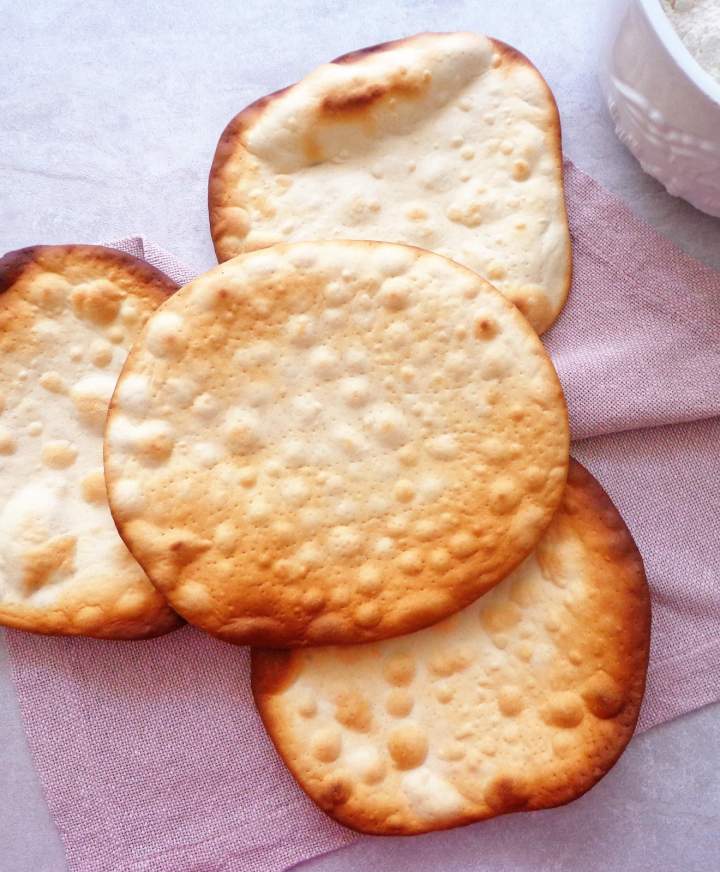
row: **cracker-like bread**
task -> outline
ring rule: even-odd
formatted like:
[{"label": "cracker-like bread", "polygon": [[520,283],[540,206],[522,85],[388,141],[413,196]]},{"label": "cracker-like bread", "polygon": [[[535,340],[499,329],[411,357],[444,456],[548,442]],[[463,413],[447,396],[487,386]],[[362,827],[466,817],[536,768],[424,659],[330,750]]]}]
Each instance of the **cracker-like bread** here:
[{"label": "cracker-like bread", "polygon": [[103,432],[108,403],[130,343],[150,313],[177,287],[168,277],[134,257],[98,245],[37,246],[11,252],[0,260],[0,485],[3,495],[0,505],[0,624],[47,634],[68,634],[120,639],[155,636],[175,628],[181,622],[135,562],[118,535],[107,505],[102,456]]},{"label": "cracker-like bread", "polygon": [[269,735],[300,785],[321,808],[342,823],[360,831],[381,834],[413,834],[465,824],[509,812],[550,808],[573,800],[595,784],[617,760],[633,732],[643,694],[649,646],[650,604],[641,558],[619,514],[597,482],[578,464],[572,461],[564,502],[534,554],[490,593],[455,616],[413,635],[360,646],[313,648],[291,651],[254,649],[252,657],[252,684],[256,702]]},{"label": "cracker-like bread", "polygon": [[354,238],[403,242],[436,251],[473,269],[491,282],[521,309],[539,333],[547,329],[561,311],[570,286],[571,252],[563,190],[560,123],[553,95],[535,67],[518,51],[496,40],[470,33],[425,34],[351,53],[316,69],[295,85],[256,101],[233,118],[219,141],[209,177],[209,212],[212,235],[219,261],[278,242],[313,239]]},{"label": "cracker-like bread", "polygon": [[357,240],[282,245],[240,256],[206,273],[175,294],[151,319],[131,351],[112,400],[106,433],[105,465],[111,508],[121,535],[152,580],[184,618],[229,642],[286,646],[365,641],[419,629],[461,608],[496,583],[533,549],[561,499],[568,461],[568,428],[561,386],[539,339],[513,306],[475,273],[438,255],[405,246]]}]

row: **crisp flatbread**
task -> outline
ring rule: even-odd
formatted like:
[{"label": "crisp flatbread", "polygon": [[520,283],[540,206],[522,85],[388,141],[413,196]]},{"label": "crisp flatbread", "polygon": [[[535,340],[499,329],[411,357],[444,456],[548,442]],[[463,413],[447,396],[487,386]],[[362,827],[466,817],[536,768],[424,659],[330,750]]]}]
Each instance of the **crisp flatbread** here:
[{"label": "crisp flatbread", "polygon": [[206,273],[175,294],[150,320],[129,355],[112,401],[106,434],[105,463],[111,509],[122,537],[158,588],[187,620],[228,641],[285,646],[370,640],[415,630],[454,612],[494,585],[533,549],[561,499],[568,459],[568,427],[562,390],[550,360],[529,324],[506,299],[471,271],[436,254],[386,243],[332,241],[278,246],[238,257]]},{"label": "crisp flatbread", "polygon": [[641,558],[620,516],[598,483],[574,461],[561,507],[533,555],[491,592],[456,615],[413,635],[361,646],[252,651],[252,680],[254,696],[267,731],[301,787],[326,812],[348,827],[376,834],[413,834],[460,825],[510,812],[543,809],[569,802],[589,789],[617,760],[633,732],[643,694],[649,646],[650,604]]},{"label": "crisp flatbread", "polygon": [[472,33],[423,34],[358,51],[316,69],[297,84],[252,103],[230,122],[219,141],[210,175],[209,210],[212,235],[219,260],[283,241],[340,238],[376,239],[411,244],[430,249],[470,267],[491,282],[523,311],[538,332],[546,330],[562,310],[571,281],[571,252],[563,190],[560,124],[555,100],[541,75],[522,53],[496,40]]},{"label": "crisp flatbread", "polygon": [[119,537],[108,508],[103,469],[103,431],[108,404],[130,344],[150,313],[177,287],[167,276],[133,257],[97,245],[37,246],[12,252],[0,259],[0,485],[3,495],[0,505],[0,624],[43,633],[82,635],[119,639],[159,635],[182,623],[151,584]]}]

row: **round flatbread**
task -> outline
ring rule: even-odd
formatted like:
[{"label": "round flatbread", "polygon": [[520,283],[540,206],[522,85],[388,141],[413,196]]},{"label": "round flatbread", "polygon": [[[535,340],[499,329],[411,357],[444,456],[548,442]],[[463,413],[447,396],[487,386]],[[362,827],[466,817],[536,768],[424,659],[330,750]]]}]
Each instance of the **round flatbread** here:
[{"label": "round flatbread", "polygon": [[431,252],[383,243],[336,241],[279,246],[241,256],[203,275],[174,295],[151,319],[127,359],[111,405],[106,434],[105,465],[112,513],[130,550],[174,607],[189,621],[230,642],[286,646],[371,640],[418,629],[454,612],[494,585],[534,547],[561,498],[568,460],[568,428],[561,386],[539,339],[513,306],[474,273]]},{"label": "round flatbread", "polygon": [[129,346],[151,311],[178,287],[169,278],[143,262],[112,249],[95,246],[73,245],[28,248],[6,254],[0,261],[0,486],[4,495],[0,511],[0,624],[41,633],[80,635],[117,639],[155,636],[177,627],[180,621],[135,562],[118,535],[107,505],[102,456],[103,429],[109,401]]},{"label": "round flatbread", "polygon": [[563,190],[560,121],[553,96],[539,72],[521,53],[499,41],[471,33],[422,34],[349,54],[316,69],[299,83],[252,103],[232,120],[219,140],[208,184],[210,224],[218,260],[284,241],[341,238],[375,239],[417,245],[456,260],[481,274],[519,307],[539,333],[547,329],[563,308],[571,280],[571,250]]},{"label": "round flatbread", "polygon": [[410,636],[360,646],[314,648],[293,651],[253,650],[252,682],[255,699],[268,733],[301,787],[323,810],[348,827],[375,834],[413,834],[456,826],[510,812],[536,810],[564,804],[584,793],[611,768],[632,735],[643,694],[649,649],[650,603],[641,558],[620,516],[598,483],[579,464],[572,462],[563,504],[533,555],[485,597],[451,618]]}]

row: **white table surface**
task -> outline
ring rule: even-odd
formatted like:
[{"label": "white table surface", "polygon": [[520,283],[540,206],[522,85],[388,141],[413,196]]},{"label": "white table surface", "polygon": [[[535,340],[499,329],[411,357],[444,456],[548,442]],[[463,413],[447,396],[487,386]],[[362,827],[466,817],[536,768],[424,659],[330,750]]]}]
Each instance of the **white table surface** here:
[{"label": "white table surface", "polygon": [[[67,0],[0,0],[0,216],[0,251],[38,243],[97,242],[139,232],[171,250],[200,271],[215,263],[207,229],[206,177],[216,140],[226,121],[251,99],[294,81],[314,65],[352,49],[424,30],[475,29],[519,46],[542,70],[559,100],[566,153],[581,167],[627,200],[635,211],[686,250],[720,270],[720,221],[704,216],[666,193],[643,173],[615,138],[597,86],[598,54],[623,0],[286,0],[245,0],[82,2]],[[630,870],[665,872],[720,869],[720,705],[710,706],[636,738],[614,770],[584,798],[564,808],[414,839],[368,839],[302,867],[318,872],[377,868],[385,872],[451,870],[562,872]],[[0,871],[5,872],[59,872],[66,869],[63,853],[30,762],[0,640]],[[499,824],[507,837],[500,848],[488,854],[488,834]],[[572,835],[590,822],[593,836],[580,843]]]}]

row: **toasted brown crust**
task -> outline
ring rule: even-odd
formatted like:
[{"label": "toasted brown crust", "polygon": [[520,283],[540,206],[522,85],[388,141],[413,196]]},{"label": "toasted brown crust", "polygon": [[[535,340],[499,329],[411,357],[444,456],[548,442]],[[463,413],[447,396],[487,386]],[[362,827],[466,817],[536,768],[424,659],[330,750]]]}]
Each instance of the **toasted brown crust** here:
[{"label": "toasted brown crust", "polygon": [[[208,210],[211,235],[218,261],[223,262],[241,252],[224,244],[225,228],[224,210],[232,202],[233,192],[229,168],[230,162],[243,163],[248,174],[252,174],[251,160],[246,145],[246,133],[255,126],[269,107],[298,86],[299,82],[262,97],[245,107],[228,123],[219,139],[211,166],[208,185]],[[390,97],[414,98],[424,91],[423,83],[407,82],[399,78],[391,83],[363,87],[349,93],[326,96],[318,107],[319,115],[334,121],[340,115],[362,122],[376,103]],[[564,190],[561,127],[558,109],[553,93],[539,70],[522,52],[500,40],[488,37],[501,59],[501,66],[510,70],[519,64],[533,71],[545,90],[551,116],[546,134],[549,153],[553,155],[558,189]],[[559,290],[560,299],[552,312],[538,312],[533,300],[520,293],[511,298],[540,334],[548,329],[564,306],[572,284],[572,253],[569,242],[566,247],[566,266]],[[375,54],[383,53],[431,37],[443,37],[449,34],[440,32],[423,32],[412,36],[375,45],[350,52],[336,58],[329,63],[343,65],[356,64]],[[320,161],[321,157],[314,140],[305,144],[308,157]],[[562,206],[567,226],[567,212],[563,196]]]},{"label": "toasted brown crust", "polygon": [[262,695],[277,694],[291,684],[294,673],[295,660],[292,649],[261,649],[253,648],[250,655],[255,658],[255,653],[261,650],[264,654],[258,669],[253,668],[252,679],[253,692]]},{"label": "toasted brown crust", "polygon": [[19,280],[23,273],[34,261],[35,251],[41,247],[28,247],[6,253],[0,260],[0,293],[4,293],[9,289]]},{"label": "toasted brown crust", "polygon": [[439,32],[431,32],[427,31],[411,37],[400,38],[396,40],[388,41],[348,52],[333,59],[330,63],[339,64],[352,64],[364,59],[369,55],[390,50],[400,46],[420,36],[436,36],[442,34]]},{"label": "toasted brown crust", "polygon": [[[466,799],[464,806],[434,820],[418,814],[392,790],[383,795],[383,777],[367,789],[354,780],[341,756],[337,764],[321,764],[311,755],[313,711],[296,714],[296,707],[305,697],[286,695],[297,687],[311,700],[332,700],[332,682],[342,673],[347,690],[363,688],[358,679],[384,651],[377,644],[346,649],[325,649],[342,662],[335,673],[327,671],[328,660],[322,650],[284,652],[280,660],[275,652],[255,648],[252,653],[252,689],[257,706],[272,742],[299,784],[323,810],[350,829],[378,835],[408,835],[450,828],[509,813],[553,808],[578,798],[600,780],[618,759],[634,732],[644,691],[650,640],[650,597],[640,554],[625,523],[598,482],[577,461],[571,461],[566,497],[536,556],[543,575],[563,585],[563,543],[581,542],[588,591],[573,604],[555,635],[555,645],[577,664],[581,683],[570,696],[565,689],[573,671],[563,668],[545,676],[527,664],[526,696],[511,702],[520,709],[533,705],[529,689],[535,676],[541,681],[539,719],[542,726],[521,730],[520,741],[538,749],[522,763],[522,754],[514,744],[513,762],[502,760],[502,748],[492,752],[498,774],[486,783],[459,764],[456,784]],[[409,637],[404,650],[413,654],[434,631],[438,652],[453,633],[453,619]],[[543,752],[539,730],[547,729],[561,743],[552,765],[540,762]],[[391,676],[394,684],[408,687],[413,677]],[[302,679],[320,669],[324,669],[317,685]],[[501,648],[510,658],[512,630]],[[457,725],[450,721],[442,730],[450,737]],[[379,729],[372,723],[367,729],[370,743]],[[507,707],[502,713],[512,718],[516,710]],[[326,759],[334,761],[338,754],[331,750]]]},{"label": "toasted brown crust", "polygon": [[72,628],[72,615],[75,610],[85,604],[79,601],[75,607],[68,607],[64,613],[66,620],[59,626],[49,620],[45,621],[38,614],[32,615],[19,609],[7,606],[0,606],[0,625],[12,629],[20,630],[38,635],[55,637],[70,636],[81,636],[100,640],[117,641],[138,641],[157,638],[178,629],[185,624],[185,620],[168,608],[163,598],[159,603],[155,611],[148,614],[142,627],[137,621],[127,622],[117,621],[97,629],[83,630]]},{"label": "toasted brown crust", "polygon": [[7,291],[18,282],[26,271],[34,265],[42,266],[50,270],[55,268],[62,269],[62,264],[69,259],[81,261],[85,259],[103,261],[113,268],[121,269],[141,281],[149,293],[155,295],[159,303],[179,288],[178,284],[168,276],[145,261],[124,252],[104,246],[87,244],[33,245],[8,252],[0,259],[0,293]]},{"label": "toasted brown crust", "polygon": [[[67,245],[38,245],[9,252],[0,259],[0,355],[24,361],[29,370],[36,366],[32,327],[43,304],[30,299],[36,277],[44,275],[67,277],[71,283],[81,274],[91,278],[105,278],[144,305],[155,308],[179,286],[161,271],[130,255],[104,246],[71,244]],[[0,600],[0,624],[45,635],[78,635],[119,640],[149,638],[169,632],[183,623],[160,594],[147,584],[141,595],[135,586],[138,570],[127,551],[117,566],[108,568],[98,564],[94,577],[65,588],[60,598],[45,607],[30,601]],[[52,581],[53,575],[60,570],[73,571],[77,547],[76,536],[55,536],[26,553],[23,583],[25,593],[31,595]],[[82,499],[95,504],[105,501],[101,476],[98,481],[90,475]],[[118,573],[127,571],[126,566],[133,567],[128,577],[133,579],[124,604],[108,601],[108,590],[122,598]],[[72,459],[51,446],[44,456],[45,462],[60,470]],[[102,310],[103,298],[88,303],[97,307],[88,315],[102,329],[110,322]],[[47,402],[58,394],[48,393]],[[50,307],[48,321],[56,310]],[[123,545],[118,537],[118,550]],[[4,388],[10,388],[6,378]]]}]

